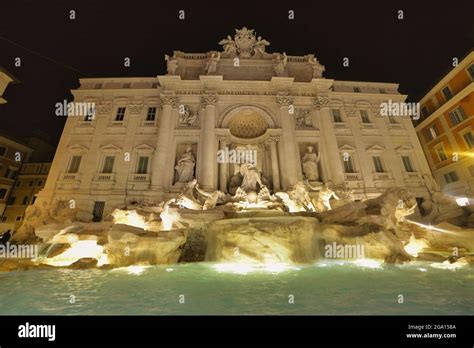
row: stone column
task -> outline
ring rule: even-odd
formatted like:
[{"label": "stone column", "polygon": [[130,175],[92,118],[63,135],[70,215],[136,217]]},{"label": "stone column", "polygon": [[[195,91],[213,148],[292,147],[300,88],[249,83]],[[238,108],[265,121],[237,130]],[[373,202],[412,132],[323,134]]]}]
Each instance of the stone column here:
[{"label": "stone column", "polygon": [[[219,164],[219,190],[225,193],[227,192],[227,190],[228,174],[229,164],[224,162]],[[219,138],[220,144],[220,150],[225,151],[228,145],[229,141],[227,137],[221,137]]]},{"label": "stone column", "polygon": [[288,95],[277,95],[277,102],[280,107],[280,116],[282,131],[282,138],[285,166],[283,181],[283,187],[285,190],[294,185],[300,180],[302,179],[301,169],[299,165],[299,155],[296,146],[296,140],[294,132],[293,115],[289,113],[290,108],[293,104],[293,97]]},{"label": "stone column", "polygon": [[168,176],[166,172],[168,168],[168,163],[171,155],[170,150],[172,147],[170,143],[173,123],[172,120],[172,109],[177,107],[178,103],[178,97],[170,95],[161,95],[160,97],[162,105],[161,119],[160,120],[158,135],[157,144],[153,157],[152,166],[152,176],[151,185],[153,189],[164,191],[167,187],[167,180]]},{"label": "stone column", "polygon": [[204,190],[215,190],[215,172],[217,161],[217,155],[215,147],[215,129],[216,109],[216,105],[218,98],[216,94],[206,94],[201,97],[201,103],[204,110],[204,115],[202,123],[201,134],[200,140],[202,144],[201,149],[201,163],[199,183]]},{"label": "stone column", "polygon": [[277,148],[277,145],[278,137],[271,137],[266,143],[265,145],[270,148],[271,162],[272,177],[273,185],[273,191],[276,192],[281,190],[279,167]]},{"label": "stone column", "polygon": [[313,105],[316,110],[317,111],[321,137],[320,138],[320,145],[318,150],[321,152],[321,159],[322,165],[326,165],[329,178],[325,178],[326,181],[331,180],[335,186],[344,183],[344,174],[341,162],[339,150],[331,115],[328,104],[330,100],[328,96],[319,96],[313,100]]}]

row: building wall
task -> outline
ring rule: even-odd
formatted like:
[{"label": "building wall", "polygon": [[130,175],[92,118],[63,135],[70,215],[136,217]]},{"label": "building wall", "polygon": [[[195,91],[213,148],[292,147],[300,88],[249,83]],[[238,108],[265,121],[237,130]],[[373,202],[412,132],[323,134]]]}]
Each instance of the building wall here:
[{"label": "building wall", "polygon": [[[307,145],[313,145],[323,153],[320,168],[323,181],[339,185],[346,183],[353,189],[357,200],[378,196],[387,188],[395,186],[408,188],[418,196],[425,197],[427,193],[421,175],[431,173],[409,117],[400,117],[395,124],[379,114],[380,103],[390,100],[403,102],[406,98],[398,93],[396,84],[338,81],[323,79],[314,79],[308,82],[296,82],[291,78],[273,78],[269,81],[226,81],[220,76],[202,76],[197,80],[182,80],[177,76],[158,76],[158,78],[82,79],[80,89],[72,91],[76,102],[96,102],[96,117],[91,121],[85,121],[84,117],[69,116],[58,146],[45,187],[40,193],[37,201],[74,201],[78,208],[91,212],[96,201],[106,201],[104,214],[110,213],[115,206],[135,200],[147,199],[160,200],[176,196],[184,186],[173,182],[174,168],[185,144],[192,144],[197,161],[195,170],[198,183],[210,190],[225,190],[233,167],[217,165],[216,151],[227,143],[247,143],[256,145],[266,158],[263,168],[273,181],[278,174],[282,190],[303,179],[301,160]],[[231,118],[247,109],[260,113],[268,124],[264,134],[254,139],[237,139],[228,129]],[[307,110],[311,116],[311,127],[301,127],[296,124],[295,117],[283,103],[288,96],[296,113]],[[179,125],[179,105],[186,105],[198,115],[194,126]],[[346,152],[352,155],[355,173],[343,173],[343,157]],[[137,160],[140,155],[149,157],[149,168],[146,174],[137,173]],[[115,156],[113,173],[101,173],[106,156]],[[73,156],[82,156],[78,173],[67,173]],[[376,174],[372,156],[381,156],[386,172]],[[409,156],[415,171],[406,172],[401,156]],[[155,121],[146,121],[148,107],[158,107]],[[127,108],[122,122],[114,121],[119,106]],[[340,110],[342,122],[336,124],[331,114],[332,109]],[[202,101],[209,94],[216,96],[216,102],[210,106]],[[370,124],[362,124],[361,110],[369,112]],[[358,87],[360,92],[354,92],[354,87]],[[170,96],[176,102],[169,102]],[[271,141],[277,141],[274,148]]]},{"label": "building wall", "polygon": [[[424,96],[420,102],[422,106],[426,106],[430,110],[430,115],[424,115],[424,119],[417,125],[416,130],[421,143],[429,162],[434,177],[445,192],[457,196],[465,196],[474,197],[474,153],[472,145],[469,145],[464,137],[465,134],[470,132],[474,137],[474,77],[469,74],[468,69],[474,65],[474,52],[472,52],[445,76]],[[454,124],[449,113],[461,107],[466,117],[461,123]],[[429,128],[435,123],[439,133],[434,139],[430,139],[427,135]],[[444,147],[447,158],[442,161],[438,155],[437,150],[442,143]],[[446,99],[440,91],[448,85],[453,97]],[[456,179],[453,183],[449,173],[455,173]],[[439,104],[435,107],[433,102],[435,98]]]}]

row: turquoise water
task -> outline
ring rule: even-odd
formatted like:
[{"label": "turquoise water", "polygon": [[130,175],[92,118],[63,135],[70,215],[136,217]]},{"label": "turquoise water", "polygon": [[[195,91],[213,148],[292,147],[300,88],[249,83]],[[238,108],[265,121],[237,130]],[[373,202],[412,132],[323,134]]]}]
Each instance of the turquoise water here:
[{"label": "turquoise water", "polygon": [[[219,265],[208,263],[198,263],[148,267],[138,274],[127,269],[109,270],[69,270],[65,269],[4,273],[0,273],[0,314],[15,315],[19,314],[70,315],[124,315],[133,314],[156,315],[183,314],[355,314],[365,315],[374,314],[390,315],[407,314],[474,314],[474,267],[467,267],[455,270],[434,269],[427,262],[400,266],[388,265],[376,269],[362,268],[352,264],[333,262],[321,262],[278,272],[271,270],[259,270],[242,274],[220,269]],[[398,304],[399,294],[403,295],[404,303]],[[73,295],[76,303],[70,303]]]}]

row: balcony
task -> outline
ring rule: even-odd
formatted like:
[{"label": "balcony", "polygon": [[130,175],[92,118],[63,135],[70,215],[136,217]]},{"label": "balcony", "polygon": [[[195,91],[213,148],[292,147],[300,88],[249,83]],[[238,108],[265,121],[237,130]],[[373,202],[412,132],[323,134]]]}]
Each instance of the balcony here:
[{"label": "balcony", "polygon": [[418,172],[404,172],[403,175],[404,179],[407,180],[413,181],[414,180],[419,180],[420,178]]},{"label": "balcony", "polygon": [[61,180],[66,181],[71,181],[80,180],[80,174],[78,173],[63,173],[62,176]]},{"label": "balcony", "polygon": [[390,173],[386,172],[378,172],[373,174],[374,176],[374,180],[391,180],[392,178]]},{"label": "balcony", "polygon": [[149,188],[150,182],[150,174],[146,174],[134,173],[129,175],[129,179],[127,183],[127,189],[132,190],[136,190],[141,191],[146,190]]},{"label": "balcony", "polygon": [[362,179],[361,174],[359,173],[344,173],[345,179],[347,181],[361,181]]},{"label": "balcony", "polygon": [[129,181],[138,182],[149,182],[150,180],[150,174],[131,174]]},{"label": "balcony", "polygon": [[62,173],[57,183],[59,189],[78,189],[80,185],[81,181],[81,174],[79,173]]},{"label": "balcony", "polygon": [[113,173],[96,173],[94,177],[93,181],[100,182],[115,182],[115,174]]}]

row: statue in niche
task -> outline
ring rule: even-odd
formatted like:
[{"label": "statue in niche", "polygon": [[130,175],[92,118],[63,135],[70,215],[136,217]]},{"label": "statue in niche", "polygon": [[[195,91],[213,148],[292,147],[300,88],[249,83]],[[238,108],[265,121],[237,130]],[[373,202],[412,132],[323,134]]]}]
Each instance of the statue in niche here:
[{"label": "statue in niche", "polygon": [[178,61],[176,57],[175,56],[171,57],[169,55],[165,55],[165,60],[167,63],[167,73],[170,75],[176,75],[176,74],[178,67]]},{"label": "statue in niche", "polygon": [[311,111],[309,110],[300,110],[296,117],[296,125],[300,127],[313,127],[311,117]]},{"label": "statue in niche", "polygon": [[240,172],[241,176],[242,174],[243,179],[241,187],[245,192],[256,191],[254,192],[258,192],[257,185],[258,184],[260,188],[264,186],[261,180],[260,174],[258,171],[258,169],[249,163],[245,163],[241,165]]},{"label": "statue in niche", "polygon": [[217,69],[217,65],[220,59],[220,52],[216,52],[212,53],[207,63],[206,62],[205,70],[207,75],[212,75],[216,73]]},{"label": "statue in niche", "polygon": [[197,118],[197,113],[195,113],[191,110],[189,106],[185,105],[183,112],[179,112],[179,125],[182,126],[194,126],[195,122]]},{"label": "statue in niche", "polygon": [[311,56],[308,61],[313,71],[313,78],[322,78],[322,74],[325,70],[324,66],[322,66],[314,56]]},{"label": "statue in niche", "polygon": [[288,58],[285,52],[282,54],[278,53],[274,66],[274,71],[277,77],[281,77],[286,76],[286,70],[288,59]]},{"label": "statue in niche", "polygon": [[313,152],[314,146],[309,145],[305,154],[302,159],[302,166],[303,172],[308,181],[319,181],[319,177],[318,164],[320,162],[321,156],[319,152],[317,154]]},{"label": "statue in niche", "polygon": [[188,145],[185,151],[181,156],[175,168],[177,176],[177,182],[184,183],[188,182],[193,180],[194,176],[195,158],[192,152],[192,147]]}]

